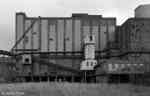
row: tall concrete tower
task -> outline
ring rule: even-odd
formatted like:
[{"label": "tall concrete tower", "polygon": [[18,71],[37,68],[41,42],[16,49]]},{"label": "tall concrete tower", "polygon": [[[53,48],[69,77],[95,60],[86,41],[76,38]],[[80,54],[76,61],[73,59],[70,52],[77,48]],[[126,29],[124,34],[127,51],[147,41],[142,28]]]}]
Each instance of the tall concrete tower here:
[{"label": "tall concrete tower", "polygon": [[93,70],[95,65],[97,64],[97,61],[95,59],[95,36],[93,35],[88,35],[84,40],[84,62],[83,60],[80,66],[80,70]]}]

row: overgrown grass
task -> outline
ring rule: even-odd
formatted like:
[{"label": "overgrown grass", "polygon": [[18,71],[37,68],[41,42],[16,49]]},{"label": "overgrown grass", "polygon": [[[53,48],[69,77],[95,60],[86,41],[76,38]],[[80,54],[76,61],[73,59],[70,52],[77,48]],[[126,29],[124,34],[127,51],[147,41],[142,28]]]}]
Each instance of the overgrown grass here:
[{"label": "overgrown grass", "polygon": [[[49,83],[44,82],[46,83],[24,83],[6,84],[0,84],[0,92],[21,92],[25,94],[21,96],[150,96],[150,87],[138,86],[127,84],[112,84],[100,83],[94,84],[94,83],[89,84],[81,83],[71,83],[63,82],[59,83],[53,82]],[[0,96],[4,96],[5,95],[0,95]],[[16,95],[12,95],[10,96],[14,96]]]}]

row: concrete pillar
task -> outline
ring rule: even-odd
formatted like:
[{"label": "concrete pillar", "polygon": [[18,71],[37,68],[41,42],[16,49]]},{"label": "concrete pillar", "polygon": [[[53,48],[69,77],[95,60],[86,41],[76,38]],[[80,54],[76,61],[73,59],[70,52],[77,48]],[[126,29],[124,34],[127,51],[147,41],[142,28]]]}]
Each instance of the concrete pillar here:
[{"label": "concrete pillar", "polygon": [[35,63],[33,64],[34,66],[34,71],[35,73],[34,74],[38,75],[40,70],[39,69],[39,63]]},{"label": "concrete pillar", "polygon": [[39,80],[41,83],[41,76],[39,76]]},{"label": "concrete pillar", "polygon": [[58,80],[57,81],[58,77],[56,74],[55,78],[55,82],[59,81]]},{"label": "concrete pillar", "polygon": [[71,77],[71,82],[74,82],[74,76]]},{"label": "concrete pillar", "polygon": [[32,75],[31,78],[31,82],[34,82],[34,79]]},{"label": "concrete pillar", "polygon": [[84,75],[84,81],[86,84],[87,80],[87,72],[85,70]]},{"label": "concrete pillar", "polygon": [[62,81],[66,81],[66,78],[64,76]]},{"label": "concrete pillar", "polygon": [[50,77],[48,75],[47,79],[49,83],[50,80]]}]

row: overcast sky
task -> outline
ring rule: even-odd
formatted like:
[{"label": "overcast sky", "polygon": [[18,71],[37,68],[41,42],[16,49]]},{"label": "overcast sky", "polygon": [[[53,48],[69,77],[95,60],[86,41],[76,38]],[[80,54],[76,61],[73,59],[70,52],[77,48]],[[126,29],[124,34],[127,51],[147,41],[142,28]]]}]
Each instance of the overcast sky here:
[{"label": "overcast sky", "polygon": [[0,0],[0,14],[1,12],[0,19],[0,50],[10,50],[14,44],[15,36],[15,13],[18,12],[24,12],[28,15],[26,16],[41,16],[45,17],[58,16],[71,16],[72,13],[82,13],[97,14],[101,14],[105,17],[116,17],[117,19],[117,24],[119,25],[123,23],[127,18],[135,16],[134,15],[134,10],[138,5],[143,4],[150,4],[150,0]]}]

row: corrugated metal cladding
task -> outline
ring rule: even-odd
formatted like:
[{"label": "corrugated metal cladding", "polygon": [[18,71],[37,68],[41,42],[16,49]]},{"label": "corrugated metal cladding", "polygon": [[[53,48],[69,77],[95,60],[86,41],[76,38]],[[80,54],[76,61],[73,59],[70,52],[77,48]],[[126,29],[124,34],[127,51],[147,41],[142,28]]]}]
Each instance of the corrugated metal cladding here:
[{"label": "corrugated metal cladding", "polygon": [[[119,45],[123,45],[120,48],[126,51],[128,50],[131,51],[149,51],[150,49],[150,26],[149,28],[150,23],[150,19],[146,18],[148,19],[140,18],[130,18],[132,19],[129,19],[121,26],[121,30],[119,36],[122,37],[119,43],[121,44]],[[132,56],[131,54],[129,58],[133,58],[138,59],[144,61],[142,60],[149,62],[150,62],[150,60],[148,59],[150,56],[150,55],[146,54],[133,54]]]},{"label": "corrugated metal cladding", "polygon": [[28,17],[23,13],[17,13],[16,16],[16,41],[20,39],[22,35],[26,32],[27,33],[21,41],[17,46],[16,49],[38,49],[39,51],[46,52],[66,52],[71,51],[69,52],[78,51],[82,51],[82,47],[83,43],[82,44],[83,39],[86,35],[93,34],[95,34],[96,42],[96,51],[105,49],[108,45],[108,41],[110,43],[114,42],[115,35],[116,19],[114,18],[104,18],[100,16],[102,15],[96,15],[80,14],[76,15],[74,13],[72,17],[52,18],[54,17],[38,17],[40,18],[32,17]]}]

